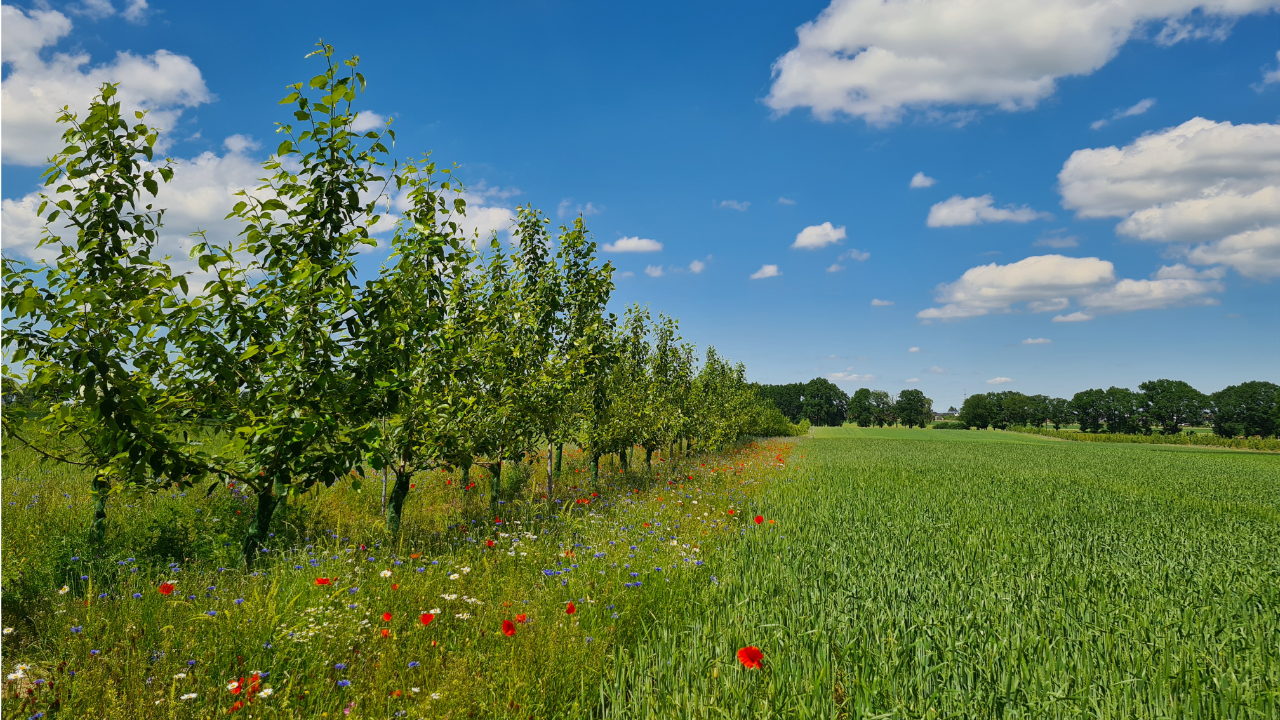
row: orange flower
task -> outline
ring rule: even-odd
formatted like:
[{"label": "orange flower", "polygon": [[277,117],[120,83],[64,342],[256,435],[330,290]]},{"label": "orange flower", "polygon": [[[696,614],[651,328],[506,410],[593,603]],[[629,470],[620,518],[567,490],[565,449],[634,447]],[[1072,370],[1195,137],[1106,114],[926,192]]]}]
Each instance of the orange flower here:
[{"label": "orange flower", "polygon": [[389,637],[389,630],[385,628],[381,630],[381,635],[384,639],[385,638]]}]

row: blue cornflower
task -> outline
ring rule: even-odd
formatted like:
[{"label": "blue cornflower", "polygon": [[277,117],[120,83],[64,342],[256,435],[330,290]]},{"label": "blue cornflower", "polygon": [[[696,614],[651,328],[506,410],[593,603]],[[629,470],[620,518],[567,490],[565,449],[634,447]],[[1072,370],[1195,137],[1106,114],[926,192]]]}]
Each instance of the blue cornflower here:
[{"label": "blue cornflower", "polygon": [[136,592],[131,595],[135,599],[140,599],[143,597],[141,593],[136,593]]},{"label": "blue cornflower", "polygon": [[355,595],[358,591],[358,587],[352,587],[350,588],[349,589],[349,594]]},{"label": "blue cornflower", "polygon": [[191,659],[187,661],[187,665],[190,667],[195,665],[197,660]]},{"label": "blue cornflower", "polygon": [[308,562],[312,567],[316,567],[319,565],[320,561],[317,559],[312,559]]},{"label": "blue cornflower", "polygon": [[338,681],[337,685],[344,688],[349,686],[350,684],[349,680],[344,679]]},{"label": "blue cornflower", "polygon": [[409,668],[415,668],[419,666],[419,662],[417,661],[411,661],[407,664]]},{"label": "blue cornflower", "polygon": [[96,649],[91,649],[90,651],[90,655],[96,655],[100,654],[100,650]]},{"label": "blue cornflower", "polygon": [[83,628],[81,627],[83,626],[72,626],[70,629],[71,632],[77,634],[81,632]]},{"label": "blue cornflower", "polygon": [[345,670],[347,666],[343,663],[337,663],[334,667],[335,670]]},{"label": "blue cornflower", "polygon": [[89,578],[89,576],[85,575],[80,576],[80,578],[81,581],[87,581]]},{"label": "blue cornflower", "polygon": [[236,605],[240,605],[244,603],[244,599],[240,598],[241,599],[235,599],[234,602]]},{"label": "blue cornflower", "polygon": [[206,611],[205,615],[212,617],[216,617],[218,611],[214,610],[213,610]]}]

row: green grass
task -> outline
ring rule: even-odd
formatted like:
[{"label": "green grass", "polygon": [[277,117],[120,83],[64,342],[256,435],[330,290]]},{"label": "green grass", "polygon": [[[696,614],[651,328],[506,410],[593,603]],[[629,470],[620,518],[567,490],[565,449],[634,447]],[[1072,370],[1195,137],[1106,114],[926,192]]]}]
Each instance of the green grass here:
[{"label": "green grass", "polygon": [[[539,537],[497,535],[492,528],[466,534],[500,541],[493,551],[456,533],[445,542],[431,534],[467,516],[437,478],[410,501],[409,541],[356,552],[356,537],[375,537],[377,499],[336,489],[292,508],[300,538],[310,527],[338,530],[314,558],[304,546],[284,551],[256,576],[197,559],[176,576],[193,601],[162,599],[154,584],[170,575],[156,555],[145,563],[115,565],[116,553],[93,566],[111,596],[98,603],[94,588],[75,586],[65,597],[44,589],[29,622],[4,639],[4,672],[29,662],[28,680],[7,683],[4,716],[28,717],[54,694],[30,677],[54,678],[68,717],[211,717],[224,714],[234,698],[225,683],[253,669],[269,671],[275,694],[247,708],[256,717],[1271,718],[1280,715],[1280,456],[1235,451],[1073,442],[993,431],[822,428],[788,453],[785,445],[685,464],[683,489],[662,479],[619,475],[592,505],[538,519],[536,503],[512,513]],[[16,480],[6,458],[4,497],[28,504],[35,490],[42,498],[20,514],[5,503],[5,622],[10,625],[10,563],[69,551],[83,509],[74,498],[58,499],[62,481],[29,473]],[[763,670],[747,670],[734,657],[747,644],[765,652]],[[190,498],[151,498],[144,515],[196,505]],[[121,520],[115,535],[145,545],[144,522]],[[514,638],[497,631],[502,619],[527,614]],[[423,629],[416,614],[435,605],[445,616]],[[41,538],[37,521],[66,535],[59,541]],[[336,578],[333,590],[316,589],[318,572]]]}]

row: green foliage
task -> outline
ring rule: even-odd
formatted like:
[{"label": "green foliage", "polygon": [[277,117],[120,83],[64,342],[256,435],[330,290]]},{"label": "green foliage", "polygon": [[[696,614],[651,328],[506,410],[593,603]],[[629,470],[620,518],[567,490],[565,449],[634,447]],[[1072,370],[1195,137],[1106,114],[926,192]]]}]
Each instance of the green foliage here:
[{"label": "green foliage", "polygon": [[869,427],[874,424],[875,414],[875,407],[872,403],[871,390],[867,388],[859,388],[850,399],[848,406],[848,419],[854,422],[860,427]]},{"label": "green foliage", "polygon": [[969,426],[966,423],[957,421],[942,421],[933,423],[929,426],[931,429],[948,430],[968,430]]},{"label": "green foliage", "polygon": [[900,393],[894,407],[894,412],[900,422],[910,428],[915,426],[924,427],[933,420],[932,400],[924,396],[923,392],[917,389],[907,389]]},{"label": "green foliage", "polygon": [[782,385],[758,385],[754,386],[761,397],[771,402],[793,423],[797,423],[807,418],[813,426],[839,426],[847,419],[849,412],[849,397],[833,383],[824,378],[816,378],[806,383],[794,383]]},{"label": "green foliage", "polygon": [[1248,437],[1259,436],[1263,438],[1280,435],[1280,387],[1273,383],[1254,381],[1228,387],[1212,395],[1214,410],[1213,428],[1216,434],[1223,437]]},{"label": "green foliage", "polygon": [[1181,432],[1181,425],[1198,424],[1202,421],[1209,402],[1207,397],[1185,382],[1161,379],[1140,384],[1139,389],[1146,401],[1146,414],[1151,424],[1158,427],[1165,434],[1176,434]]},{"label": "green foliage", "polygon": [[1090,442],[1136,444],[1180,445],[1273,451],[1280,451],[1280,440],[1255,437],[1233,437],[1214,434],[1186,432],[1172,435],[1158,434],[1130,434],[1077,432],[1037,427],[1012,426],[1007,429],[1013,432],[1024,433],[1075,441]]}]

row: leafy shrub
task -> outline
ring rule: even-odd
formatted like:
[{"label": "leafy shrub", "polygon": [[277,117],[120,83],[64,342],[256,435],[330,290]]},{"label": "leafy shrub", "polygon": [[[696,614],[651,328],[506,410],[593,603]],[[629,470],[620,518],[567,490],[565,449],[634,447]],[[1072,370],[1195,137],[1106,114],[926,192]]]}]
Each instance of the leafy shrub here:
[{"label": "leafy shrub", "polygon": [[954,421],[942,421],[940,422],[936,422],[931,425],[931,429],[948,430],[967,430],[970,428],[966,423]]}]

